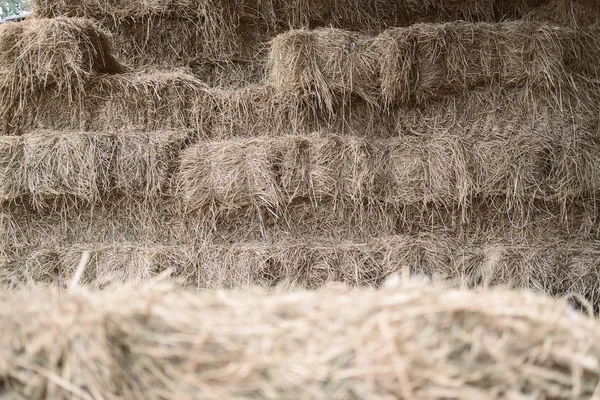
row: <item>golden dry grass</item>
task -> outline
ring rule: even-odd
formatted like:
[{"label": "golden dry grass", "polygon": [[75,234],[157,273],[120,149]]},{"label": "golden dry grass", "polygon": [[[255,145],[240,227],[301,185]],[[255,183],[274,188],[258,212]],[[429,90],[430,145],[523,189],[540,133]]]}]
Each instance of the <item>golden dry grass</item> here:
[{"label": "golden dry grass", "polygon": [[518,240],[473,237],[463,240],[455,239],[451,234],[424,234],[384,236],[362,240],[334,239],[323,237],[288,237],[266,240],[226,242],[219,238],[205,239],[193,244],[172,244],[119,242],[111,243],[98,242],[27,247],[3,252],[0,267],[0,289],[11,290],[44,286],[67,289],[75,273],[82,255],[89,254],[90,258],[81,271],[79,283],[89,288],[102,289],[121,283],[141,285],[170,270],[171,278],[184,287],[202,289],[239,289],[257,285],[269,287],[285,283],[304,288],[316,289],[337,281],[355,287],[379,288],[386,278],[395,273],[407,273],[424,277],[433,282],[466,289],[501,287],[526,290],[557,296],[576,295],[595,306],[600,306],[598,263],[600,252],[600,241],[548,239]]},{"label": "golden dry grass", "polygon": [[567,26],[592,26],[599,20],[600,15],[593,1],[552,0],[548,1],[526,0],[514,0],[497,2],[486,0],[457,1],[453,0],[396,1],[372,0],[297,0],[291,1],[269,0],[235,1],[227,0],[184,0],[170,1],[122,0],[109,2],[97,0],[36,0],[34,5],[35,15],[39,17],[55,17],[59,16],[82,17],[99,20],[114,36],[116,53],[123,62],[137,66],[157,65],[166,66],[190,67],[205,80],[216,74],[214,82],[239,85],[244,80],[258,81],[262,69],[260,61],[263,53],[263,45],[277,35],[291,29],[306,28],[312,29],[330,27],[375,34],[392,27],[409,26],[416,23],[438,23],[462,21],[491,23],[523,19]]},{"label": "golden dry grass", "polygon": [[375,37],[334,29],[304,30],[291,31],[272,39],[269,60],[270,80],[281,90],[301,93],[328,111],[334,112],[334,106],[348,102],[357,97],[376,106],[395,104],[425,104],[444,96],[465,93],[481,87],[498,86],[503,88],[520,87],[541,91],[556,104],[560,104],[560,93],[576,91],[572,81],[575,76],[584,75],[588,80],[596,76],[597,56],[600,52],[600,41],[596,30],[559,28],[537,23],[519,21],[498,24],[457,22],[444,24],[421,24],[388,30]]},{"label": "golden dry grass", "polygon": [[477,292],[409,285],[381,291],[351,291],[339,286],[316,292],[266,293],[262,291],[191,293],[160,285],[137,290],[119,288],[97,293],[78,291],[70,292],[0,293],[0,371],[6,395],[31,399],[56,398],[134,397],[174,399],[185,397],[212,399],[253,397],[258,399],[310,397],[319,398],[485,398],[492,394],[501,398],[513,398],[530,394],[547,398],[593,398],[599,387],[600,348],[596,339],[600,333],[599,322],[576,312],[565,302],[525,293],[506,291]]}]

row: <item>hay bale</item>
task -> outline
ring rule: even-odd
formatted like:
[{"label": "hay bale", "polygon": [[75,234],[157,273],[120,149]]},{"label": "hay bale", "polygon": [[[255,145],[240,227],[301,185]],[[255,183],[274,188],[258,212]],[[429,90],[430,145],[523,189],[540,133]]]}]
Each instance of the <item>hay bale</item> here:
[{"label": "hay bale", "polygon": [[35,131],[22,136],[5,138],[0,145],[3,162],[0,171],[4,185],[2,193],[2,200],[14,200],[27,196],[35,206],[40,207],[46,200],[58,197],[71,198],[93,203],[110,201],[112,195],[117,194],[127,196],[149,198],[156,197],[168,191],[172,174],[177,166],[177,160],[183,143],[187,136],[185,132],[160,131],[147,133],[133,132],[111,134],[107,133],[60,131]]},{"label": "hay bale", "polygon": [[118,127],[124,130],[132,130],[143,126],[147,131],[156,130],[166,127],[196,127],[200,128],[207,115],[211,114],[210,100],[206,100],[207,109],[195,109],[194,105],[198,98],[208,98],[208,89],[204,83],[182,71],[157,71],[149,73],[121,75],[98,80],[96,85],[89,90],[88,95],[98,101],[98,106],[96,110],[91,110],[92,114],[89,119],[90,129],[108,129]]},{"label": "hay bale", "polygon": [[213,111],[211,93],[205,84],[184,71],[157,71],[121,74],[94,78],[88,83],[84,94],[76,99],[71,99],[59,91],[47,90],[39,99],[28,99],[27,106],[7,120],[2,122],[11,127],[9,133],[18,134],[37,129],[92,131],[108,132],[113,131],[149,131],[187,129],[194,130],[200,134],[207,128],[203,125]]},{"label": "hay bale", "polygon": [[[109,4],[96,0],[75,1],[71,0],[35,0],[34,14],[39,17],[67,16],[97,19],[113,34],[116,51],[120,59],[130,65],[197,66],[196,73],[204,79],[214,74],[221,64],[253,66],[262,56],[262,44],[270,40],[276,35],[292,29],[329,27],[375,34],[392,27],[410,26],[416,23],[440,23],[457,21],[486,22],[498,22],[508,20],[518,20],[528,13],[537,15],[540,1],[534,0],[516,0],[497,2],[486,0],[455,1],[439,0],[391,2],[382,0],[293,0],[254,0],[233,2],[229,0],[178,1],[114,1]],[[235,81],[230,71],[220,70],[215,78],[217,82]],[[562,13],[546,12],[548,21],[561,20]],[[259,77],[256,73],[248,71],[247,78],[257,83]]]},{"label": "hay bale", "polygon": [[152,66],[165,68],[182,67],[191,67],[195,75],[215,86],[219,85],[232,86],[230,85],[243,86],[242,80],[257,82],[262,78],[261,60],[262,44],[266,39],[258,32],[251,31],[247,33],[240,27],[234,27],[241,22],[232,22],[225,30],[226,22],[219,23],[220,31],[215,32],[207,31],[207,27],[214,29],[215,25],[198,23],[203,19],[195,19],[163,17],[144,17],[133,19],[117,20],[111,19],[102,21],[103,27],[112,33],[112,41],[115,45],[115,55],[126,64],[139,68]]},{"label": "hay bale", "polygon": [[281,154],[278,165],[274,168],[279,172],[282,191],[289,199],[288,203],[299,198],[305,198],[315,202],[320,202],[329,198],[354,200],[361,203],[371,192],[369,179],[373,179],[372,170],[377,167],[373,159],[377,157],[374,147],[370,143],[358,138],[348,137],[314,135],[309,137],[298,136],[281,138],[278,145]]},{"label": "hay bale", "polygon": [[473,192],[472,171],[468,171],[465,164],[470,156],[462,138],[448,136],[443,138],[435,138],[425,141],[421,138],[413,138],[409,137],[405,140],[393,140],[388,142],[388,146],[381,145],[384,156],[381,163],[379,179],[381,197],[385,202],[401,204],[427,203],[448,204],[448,200],[464,206]]},{"label": "hay bale", "polygon": [[68,103],[77,102],[85,91],[85,84],[99,74],[111,74],[123,72],[124,68],[111,55],[108,36],[94,21],[77,18],[57,18],[55,19],[30,19],[16,23],[5,23],[0,25],[0,93],[0,115],[2,132],[9,133],[14,129],[15,122],[22,114],[31,112],[31,107],[35,108],[40,98],[46,95],[46,90],[51,89],[53,93],[60,93]]},{"label": "hay bale", "polygon": [[[105,292],[60,294],[56,292],[5,293],[0,296],[0,354],[3,361],[2,375],[9,395],[36,399],[49,392],[57,397],[130,396],[137,393],[144,397],[180,398],[194,392],[195,397],[211,399],[224,398],[348,397],[441,398],[485,397],[494,392],[500,397],[516,397],[533,393],[552,398],[591,398],[599,382],[598,370],[600,351],[596,339],[600,331],[598,322],[573,310],[566,302],[521,292],[503,291],[470,292],[410,285],[384,291],[350,291],[342,287],[313,292],[265,293],[261,291],[205,293],[197,294],[174,290],[169,286],[157,286],[133,292],[119,287]],[[205,323],[189,323],[200,316]]]},{"label": "hay bale", "polygon": [[87,252],[91,256],[78,283],[82,285],[102,289],[115,284],[115,282],[126,282],[139,285],[149,281],[167,269],[172,269],[173,277],[179,277],[188,285],[200,284],[199,269],[197,265],[197,251],[191,246],[165,246],[153,244],[133,244],[129,243],[115,244],[94,243],[90,245],[76,245],[69,248],[58,250],[61,264],[61,275],[54,284],[60,287],[68,287],[83,254]]},{"label": "hay bale", "polygon": [[113,149],[109,173],[111,180],[110,190],[130,196],[149,198],[155,198],[170,192],[174,172],[177,170],[179,157],[189,135],[187,131],[156,131],[152,132],[125,132],[111,136]]},{"label": "hay bale", "polygon": [[[210,116],[210,121],[204,125],[204,135],[211,138],[244,137],[250,134],[254,136],[269,136],[275,133],[288,132],[301,132],[313,125],[315,117],[298,96],[279,92],[272,85],[266,84],[250,85],[240,89],[218,89],[210,90],[216,103],[214,111]],[[199,97],[197,108],[205,108],[206,104],[202,104],[203,99]]]},{"label": "hay bale", "polygon": [[[570,89],[563,86],[559,102],[545,91],[526,87],[504,88],[496,86],[486,87],[435,99],[425,107],[416,107],[412,104],[396,105],[390,109],[374,107],[356,98],[350,103],[334,107],[334,114],[319,108],[300,93],[281,92],[272,84],[251,85],[241,89],[211,88],[185,70],[140,72],[93,78],[89,83],[84,96],[75,99],[55,90],[47,90],[37,99],[27,99],[26,106],[14,114],[9,107],[0,108],[0,123],[7,127],[6,134],[18,134],[37,129],[92,131],[144,131],[185,129],[195,132],[197,136],[218,139],[237,137],[281,135],[282,131],[288,134],[308,134],[319,131],[383,138],[409,134],[422,134],[453,129],[461,125],[465,131],[476,125],[491,130],[496,124],[501,131],[520,118],[528,124],[547,124],[561,134],[567,134],[575,125],[579,129],[593,129],[597,115],[596,103],[600,102],[598,84],[584,77],[572,77]],[[401,126],[411,124],[406,130]]]},{"label": "hay bale", "polygon": [[99,0],[85,0],[81,1],[67,0],[36,0],[34,6],[36,16],[54,17],[60,15],[92,17],[98,19],[132,19],[165,17],[195,20],[205,19],[206,24],[217,24],[219,20],[209,16],[216,15],[223,17],[228,12],[239,20],[250,22],[264,29],[273,29],[280,23],[283,29],[306,26],[327,25],[352,29],[363,26],[370,30],[377,30],[387,26],[410,25],[420,21],[427,22],[461,20],[484,20],[492,22],[499,18],[519,18],[524,12],[538,7],[540,2],[535,0],[518,0],[504,1],[498,5],[500,13],[496,12],[494,4],[484,0],[470,0],[461,2],[454,0],[427,0],[422,2],[404,1],[391,3],[383,0],[280,0],[266,1],[247,0],[233,3],[227,0],[196,0],[156,1],[152,2],[124,0],[114,1],[108,4]]},{"label": "hay bale", "polygon": [[315,99],[319,106],[333,111],[334,101],[340,97],[344,99],[354,94],[369,102],[376,103],[378,93],[377,70],[379,63],[375,53],[371,51],[372,39],[361,34],[333,29],[319,29],[314,31],[296,30],[279,36],[272,40],[269,61],[270,78],[280,91],[298,92]]},{"label": "hay bale", "polygon": [[326,237],[338,240],[362,241],[373,237],[406,234],[430,233],[443,234],[463,240],[479,236],[488,240],[528,243],[551,238],[555,240],[596,240],[600,235],[598,203],[580,197],[565,204],[534,201],[521,208],[506,209],[507,200],[503,198],[488,199],[474,198],[466,210],[458,205],[446,206],[439,204],[401,206],[375,204],[360,209],[350,206],[344,208],[336,201],[321,199],[318,207],[309,199],[291,204],[276,215],[267,212],[253,215],[245,210],[214,215],[203,210],[192,211],[176,198],[163,197],[146,199],[132,196],[112,196],[111,200],[95,204],[58,199],[35,208],[25,201],[1,204],[0,212],[0,243],[13,249],[69,246],[75,243],[116,243],[121,242],[148,243],[173,246],[189,243],[202,243],[218,239],[231,243],[242,241],[278,240],[283,237]]},{"label": "hay bale", "polygon": [[154,63],[173,65],[178,63],[182,66],[199,57],[231,59],[233,55],[239,54],[240,42],[238,31],[240,16],[236,12],[240,7],[227,0],[209,0],[195,1],[181,0],[167,2],[119,1],[108,4],[102,1],[81,1],[83,2],[37,0],[34,6],[34,16],[54,17],[60,15],[83,16],[101,21],[108,30],[114,33],[117,47],[122,47],[121,53],[130,64],[139,65]]},{"label": "hay bale", "polygon": [[50,131],[21,137],[23,141],[23,158],[21,166],[21,177],[17,177],[25,180],[28,191],[31,195],[34,203],[41,201],[48,197],[53,197],[65,194],[74,196],[85,201],[94,201],[99,198],[99,188],[105,185],[102,181],[103,176],[97,173],[108,169],[108,165],[98,155],[106,152],[104,137],[98,135],[94,136],[58,133]]},{"label": "hay bale", "polygon": [[77,18],[58,18],[54,19],[30,19],[17,23],[0,24],[0,89],[3,93],[3,103],[19,101],[29,96],[35,96],[37,92],[51,86],[56,86],[58,91],[64,91],[73,96],[73,90],[81,90],[85,82],[92,76],[99,73],[121,73],[123,69],[111,55],[109,41],[106,33],[93,21]]},{"label": "hay bale", "polygon": [[[574,89],[569,78],[571,72],[585,70],[595,73],[593,56],[600,47],[598,37],[593,30],[573,30],[553,27],[537,23],[509,22],[498,24],[457,22],[437,25],[423,24],[389,30],[376,37],[368,37],[333,29],[309,31],[297,30],[280,35],[271,41],[270,64],[270,79],[280,90],[302,93],[330,112],[336,104],[343,104],[356,97],[373,104],[421,104],[450,94],[465,93],[476,88],[498,85],[503,88],[513,87],[540,88],[558,104],[558,94],[563,90]],[[577,57],[584,52],[588,53],[583,68]]]},{"label": "hay bale", "polygon": [[273,158],[277,156],[273,151],[273,146],[268,139],[251,139],[247,140],[232,140],[226,143],[208,142],[191,147],[182,155],[179,177],[182,199],[193,209],[213,208],[215,204],[224,204],[226,208],[235,209],[242,207],[260,207],[275,208],[281,204],[281,195],[277,185],[276,176],[273,166]]},{"label": "hay bale", "polygon": [[[182,154],[179,177],[182,200],[192,209],[216,212],[253,208],[268,210],[283,209],[298,201],[312,201],[316,209],[329,199],[343,208],[363,209],[368,204],[381,202],[397,206],[404,206],[417,203],[461,206],[466,209],[474,198],[505,198],[504,211],[526,210],[534,200],[566,202],[595,195],[598,184],[596,168],[599,162],[592,149],[596,149],[596,141],[593,137],[578,136],[562,138],[547,134],[546,127],[541,126],[525,131],[508,130],[490,135],[486,132],[466,132],[461,128],[438,135],[408,136],[391,139],[372,139],[324,134],[283,136],[259,139],[233,139],[222,141],[202,141]],[[578,168],[569,161],[578,152],[587,161]]]}]

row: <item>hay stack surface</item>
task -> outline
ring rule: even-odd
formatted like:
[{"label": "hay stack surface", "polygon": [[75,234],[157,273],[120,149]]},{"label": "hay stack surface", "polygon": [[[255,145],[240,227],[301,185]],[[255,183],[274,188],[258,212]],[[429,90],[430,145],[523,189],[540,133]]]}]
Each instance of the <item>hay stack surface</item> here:
[{"label": "hay stack surface", "polygon": [[128,73],[95,77],[88,82],[82,95],[71,99],[58,90],[47,90],[38,98],[28,98],[26,106],[4,121],[7,125],[11,126],[10,134],[21,134],[36,129],[77,130],[82,131],[149,131],[171,129],[194,128],[199,131],[202,127],[205,115],[211,113],[212,107],[207,99],[209,91],[205,83],[181,70]]},{"label": "hay stack surface", "polygon": [[556,136],[544,130],[531,129],[527,132],[517,133],[511,132],[491,134],[471,131],[462,135],[448,133],[438,136],[406,136],[394,139],[372,140],[347,136],[317,134],[309,136],[292,135],[267,138],[234,139],[223,141],[203,141],[182,153],[179,177],[182,200],[193,210],[204,210],[209,213],[242,209],[268,210],[278,216],[288,205],[303,201],[309,202],[317,208],[325,201],[331,200],[343,207],[361,209],[379,203],[401,206],[420,204],[468,207],[475,198],[506,198],[505,212],[526,210],[536,200],[565,205],[577,199],[593,199],[600,188],[600,160],[597,156],[595,139],[591,137]]},{"label": "hay stack surface", "polygon": [[411,285],[384,291],[349,291],[339,287],[317,292],[265,293],[221,292],[197,294],[157,286],[137,291],[117,289],[96,293],[25,292],[0,294],[0,376],[6,396],[33,399],[52,397],[56,399],[114,397],[231,399],[244,398],[403,398],[518,398],[526,396],[561,399],[592,398],[600,382],[600,348],[598,341],[600,323],[571,309],[565,302],[520,292],[498,291],[477,293]]},{"label": "hay stack surface", "polygon": [[[401,1],[367,0],[248,0],[234,2],[230,0],[187,0],[165,1],[123,0],[109,2],[98,0],[35,0],[35,15],[41,17],[67,16],[97,19],[114,35],[119,59],[133,65],[191,66],[202,77],[214,74],[225,76],[232,74],[227,69],[246,68],[245,78],[259,81],[262,44],[289,29],[331,27],[376,34],[390,27],[409,26],[416,23],[440,23],[460,20],[475,22],[496,22],[519,19],[527,15],[542,22],[561,21],[558,8],[550,6],[543,8],[536,0],[515,0],[496,2],[485,0],[458,1],[454,0]],[[588,22],[588,15],[582,15],[581,23]]]},{"label": "hay stack surface", "polygon": [[592,27],[600,25],[600,9],[596,0],[550,0],[541,5],[538,9],[530,11],[523,17],[530,20],[550,21],[554,24],[558,24],[563,26],[584,27],[588,26]]},{"label": "hay stack surface", "polygon": [[78,18],[57,18],[55,19],[30,19],[16,23],[5,23],[0,25],[0,117],[3,121],[0,128],[4,132],[9,132],[13,126],[13,119],[36,105],[34,100],[45,94],[46,90],[51,89],[57,93],[61,93],[68,101],[73,102],[83,94],[85,83],[98,74],[123,72],[123,68],[111,55],[108,37],[94,21]]},{"label": "hay stack surface", "polygon": [[315,99],[319,106],[332,111],[335,104],[348,102],[355,96],[375,105],[396,103],[405,104],[420,104],[451,94],[464,93],[479,87],[497,85],[503,88],[520,87],[543,90],[559,104],[561,91],[574,91],[571,74],[587,72],[592,78],[597,76],[597,56],[600,52],[600,38],[595,30],[576,30],[520,21],[497,24],[456,22],[444,24],[420,24],[405,28],[391,29],[375,37],[335,29],[301,30],[290,31],[273,39],[269,59],[270,79],[280,90],[298,92]]},{"label": "hay stack surface", "polygon": [[23,250],[32,251],[37,248],[62,248],[78,243],[146,243],[169,246],[204,243],[215,239],[232,245],[240,241],[277,241],[283,238],[307,238],[324,237],[341,241],[348,240],[358,242],[369,241],[372,237],[427,233],[446,235],[462,240],[478,237],[491,241],[534,243],[550,238],[563,241],[600,239],[599,204],[588,201],[575,201],[566,207],[534,201],[529,208],[506,213],[505,199],[487,200],[475,199],[468,210],[452,207],[418,205],[399,207],[343,208],[331,201],[322,201],[319,208],[307,202],[291,205],[281,215],[234,212],[216,215],[192,211],[178,200],[166,197],[142,200],[138,197],[112,196],[112,200],[93,203],[58,198],[52,202],[39,202],[34,206],[27,202],[3,203],[0,209],[0,241],[5,249],[12,251]]},{"label": "hay stack surface", "polygon": [[475,126],[485,131],[525,130],[524,126],[551,127],[559,134],[568,134],[568,130],[594,132],[598,129],[597,118],[597,105],[600,100],[599,83],[581,76],[571,76],[569,85],[563,86],[561,92],[521,86],[509,88],[492,85],[429,99],[427,107],[416,107],[416,103],[395,105],[389,109],[374,107],[361,99],[353,98],[351,103],[339,104],[344,97],[333,97],[333,113],[320,109],[313,99],[295,90],[284,90],[270,83],[252,85],[239,89],[226,89],[213,87],[195,77],[187,69],[159,70],[94,77],[88,82],[82,95],[76,98],[50,87],[35,98],[24,98],[23,106],[15,111],[13,103],[6,103],[0,110],[1,124],[10,128],[5,134],[20,134],[37,129],[92,131],[142,131],[187,129],[196,132],[199,137],[218,138],[261,136],[278,136],[282,134],[307,134],[317,130],[371,137],[392,137],[409,134],[441,134],[446,130],[465,131]]},{"label": "hay stack surface", "polygon": [[187,135],[185,131],[170,131],[105,133],[61,131],[34,131],[22,136],[0,137],[0,179],[3,183],[0,195],[1,201],[13,201],[25,195],[34,205],[56,197],[66,196],[89,202],[110,201],[112,196],[119,194],[127,197],[148,198],[156,197],[168,191],[171,177],[179,161],[179,154]]},{"label": "hay stack surface", "polygon": [[80,275],[80,284],[89,288],[102,289],[120,283],[141,285],[170,269],[173,277],[182,286],[201,289],[246,288],[253,285],[272,286],[286,282],[305,288],[316,289],[333,282],[342,282],[353,287],[379,287],[391,274],[404,272],[421,275],[433,281],[464,288],[494,287],[499,286],[524,289],[557,296],[576,294],[592,304],[600,306],[600,280],[597,271],[600,266],[600,241],[545,239],[524,240],[488,239],[475,236],[465,240],[459,240],[444,234],[386,236],[362,240],[341,240],[318,237],[307,238],[285,237],[270,240],[226,242],[215,238],[187,244],[162,245],[155,243],[82,243],[71,245],[30,247],[18,249],[3,248],[0,266],[0,289],[7,290],[40,286],[66,288],[76,271],[82,255],[88,253],[91,257]]},{"label": "hay stack surface", "polygon": [[0,25],[0,88],[4,91],[3,96],[32,96],[38,90],[56,84],[59,90],[69,91],[80,87],[86,79],[97,73],[113,73],[120,72],[122,68],[112,56],[110,52],[109,40],[105,32],[93,21],[80,18],[57,18],[53,19],[30,19],[17,23],[5,23]]},{"label": "hay stack surface", "polygon": [[[478,15],[487,14],[488,18],[493,18],[493,8],[489,2],[481,0],[470,0],[460,4],[453,0],[428,0],[423,2],[405,1],[391,3],[380,0],[347,0],[337,1],[327,0],[293,1],[271,0],[264,1],[248,0],[233,3],[227,0],[162,0],[149,2],[142,0],[118,0],[107,3],[101,0],[35,0],[35,14],[47,17],[64,15],[122,19],[150,17],[174,17],[182,19],[196,19],[207,18],[209,23],[216,24],[220,21],[208,19],[206,13],[218,10],[227,10],[237,18],[254,21],[258,18],[274,23],[282,21],[289,22],[293,25],[307,25],[312,21],[328,22],[333,25],[349,25],[356,26],[360,24],[369,28],[380,26],[386,21],[402,15],[407,21],[415,20],[426,15],[450,18],[453,16],[474,14]],[[509,1],[511,5],[526,4],[526,1]],[[272,13],[260,13],[270,9]],[[368,24],[374,22],[375,26]]]}]

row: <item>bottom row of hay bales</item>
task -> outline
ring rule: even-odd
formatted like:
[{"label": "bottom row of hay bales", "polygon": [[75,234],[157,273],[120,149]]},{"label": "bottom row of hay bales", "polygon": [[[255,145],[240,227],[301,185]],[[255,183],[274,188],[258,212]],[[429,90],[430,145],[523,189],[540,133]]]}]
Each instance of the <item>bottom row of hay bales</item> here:
[{"label": "bottom row of hay bales", "polygon": [[125,286],[93,294],[74,287],[70,294],[55,291],[0,293],[0,397],[36,399],[51,398],[239,399],[244,398],[279,399],[307,398],[430,399],[521,399],[598,398],[600,390],[600,322],[575,311],[567,303],[528,293],[504,291],[474,292],[419,285],[413,282],[376,291],[331,287],[315,292],[269,292],[259,291],[190,293],[159,283],[133,291]]},{"label": "bottom row of hay bales", "polygon": [[[88,288],[101,289],[120,283],[139,285],[167,273],[183,287],[203,289],[246,288],[255,285],[270,287],[284,283],[294,287],[315,289],[333,282],[340,282],[356,287],[379,287],[386,278],[395,273],[417,274],[435,282],[440,282],[460,288],[474,288],[500,286],[526,289],[556,296],[577,295],[596,306],[600,301],[600,278],[598,271],[600,256],[600,242],[577,240],[562,241],[557,239],[527,243],[505,240],[459,240],[443,235],[397,235],[361,241],[336,240],[324,238],[284,239],[232,243],[212,241],[194,244],[166,245],[135,243],[99,243],[5,249],[0,254],[0,290],[42,286],[66,288],[77,274],[80,282]],[[86,263],[78,274],[78,265],[83,258]]]}]

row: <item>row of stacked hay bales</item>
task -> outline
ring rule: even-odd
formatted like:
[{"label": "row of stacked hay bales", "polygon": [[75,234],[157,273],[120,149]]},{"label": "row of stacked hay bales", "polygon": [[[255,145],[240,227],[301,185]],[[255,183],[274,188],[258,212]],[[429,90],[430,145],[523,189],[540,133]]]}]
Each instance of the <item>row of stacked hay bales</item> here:
[{"label": "row of stacked hay bales", "polygon": [[[594,1],[572,0],[402,0],[167,0],[35,0],[33,18],[0,25],[0,393],[28,398],[437,398],[588,398],[598,395],[600,376],[599,323],[570,309],[567,302],[517,291],[487,289],[499,286],[570,299],[594,313],[600,304],[600,237],[597,193],[600,189],[600,69],[600,8]],[[375,291],[397,276],[423,276],[432,285]],[[192,293],[193,289],[246,289],[258,285],[262,290]],[[292,293],[266,293],[263,288],[293,288]],[[163,279],[171,280],[181,288],[154,284]],[[324,289],[334,282],[346,284],[340,290]],[[81,292],[80,287],[107,292]]]},{"label": "row of stacked hay bales", "polygon": [[[353,284],[376,284],[403,267],[462,282],[506,284],[561,294],[577,291],[596,301],[598,234],[596,194],[599,184],[597,71],[599,32],[592,25],[556,25],[566,14],[547,11],[566,8],[562,1],[548,4],[505,3],[503,13],[489,2],[394,5],[393,12],[371,2],[359,13],[323,12],[330,18],[313,17],[301,9],[272,5],[273,12],[255,11],[256,4],[217,2],[162,5],[158,8],[103,6],[95,2],[38,2],[33,19],[1,26],[3,98],[0,111],[4,135],[0,144],[3,256],[7,268],[1,276],[5,286],[63,282],[74,253],[87,248],[117,276],[126,276],[132,248],[148,273],[132,274],[136,279],[171,265],[155,254],[181,254],[168,258],[194,287],[277,282],[289,278],[312,287],[334,278]],[[235,88],[209,84],[210,77],[179,68],[182,57],[170,53],[171,66],[156,68],[132,53],[119,59],[111,54],[111,29],[116,49],[141,45],[139,36],[122,34],[120,28],[139,17],[153,28],[168,18],[181,23],[215,12],[245,21],[244,28],[269,36],[258,41],[267,49],[253,52],[250,59],[266,69],[258,82]],[[216,28],[223,19],[203,16],[204,43],[241,46],[248,37]],[[204,260],[216,254],[227,254],[209,268]],[[319,27],[326,24],[361,29],[365,32]],[[472,22],[451,22],[469,10]],[[198,42],[168,31],[189,47]],[[574,16],[584,5],[572,2],[569,15]],[[392,22],[399,25],[418,24],[369,33],[387,27]],[[292,30],[276,35],[299,24],[317,28]],[[90,272],[89,283],[107,281]]]}]

